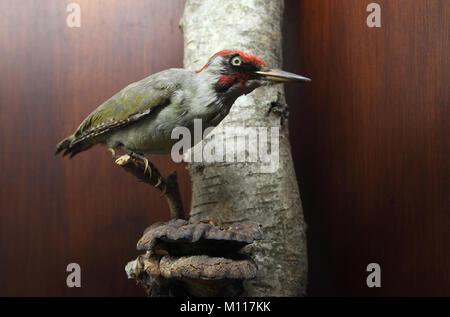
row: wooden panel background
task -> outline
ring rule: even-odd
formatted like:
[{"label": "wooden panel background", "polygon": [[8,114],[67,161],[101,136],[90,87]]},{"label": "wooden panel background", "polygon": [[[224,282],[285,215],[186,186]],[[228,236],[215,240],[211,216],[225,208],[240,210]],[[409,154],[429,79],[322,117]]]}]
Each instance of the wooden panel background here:
[{"label": "wooden panel background", "polygon": [[[321,0],[317,1],[286,1],[285,50],[286,68],[313,78],[313,83],[301,89],[287,87],[291,116],[291,136],[296,167],[308,226],[310,269],[309,295],[425,295],[450,295],[450,194],[449,190],[450,82],[449,44],[450,38],[450,2],[446,0],[397,0],[393,1]],[[380,263],[382,271],[382,287],[377,289],[366,288],[366,265],[372,262]],[[373,29],[366,26],[366,5],[372,2],[380,3],[382,27]]]},{"label": "wooden panel background", "polygon": [[[365,25],[367,1],[355,0],[286,1],[285,28],[285,69],[313,77],[313,83],[299,87],[287,87],[293,152],[309,231],[308,241],[310,268],[309,295],[450,295],[449,170],[449,29],[450,3],[446,0],[416,0],[376,1],[382,6],[382,29],[370,29]],[[70,161],[52,156],[55,143],[70,133],[93,108],[129,83],[161,70],[182,65],[182,35],[177,26],[183,7],[183,0],[77,0],[82,10],[82,28],[70,29],[65,25],[67,0],[24,1],[1,0],[0,6],[0,201],[0,296],[143,296],[143,291],[125,278],[124,264],[139,253],[133,249],[144,228],[154,221],[168,219],[167,205],[157,191],[137,182],[113,163],[103,147],[94,149]],[[183,199],[188,207],[190,202],[190,181],[183,166],[172,163],[168,157],[154,156],[152,160],[164,174],[176,169],[179,174]],[[369,289],[365,286],[366,264],[376,262],[382,266],[382,289]],[[82,266],[82,288],[67,289],[65,266],[75,261]]]},{"label": "wooden panel background", "polygon": [[[158,220],[168,220],[169,215],[165,200],[159,192],[137,181],[114,163],[105,148],[99,147],[68,160],[53,155],[55,145],[61,138],[71,134],[84,117],[98,105],[128,84],[156,72],[172,67],[182,67],[183,39],[177,25],[185,3],[176,0],[166,1],[77,0],[81,7],[81,27],[72,29],[66,26],[66,7],[69,1],[54,0],[21,2],[9,0],[0,2],[0,108],[0,135],[2,147],[0,154],[1,179],[0,248],[0,295],[83,296],[139,296],[144,294],[133,280],[127,281],[124,265],[139,254],[135,249],[136,243],[147,225]],[[179,173],[183,199],[187,205],[190,199],[190,181],[184,166],[173,164],[169,157],[156,156],[151,159],[165,175],[175,169]],[[72,262],[80,263],[82,271],[82,287],[77,289],[66,288],[66,265]]]}]

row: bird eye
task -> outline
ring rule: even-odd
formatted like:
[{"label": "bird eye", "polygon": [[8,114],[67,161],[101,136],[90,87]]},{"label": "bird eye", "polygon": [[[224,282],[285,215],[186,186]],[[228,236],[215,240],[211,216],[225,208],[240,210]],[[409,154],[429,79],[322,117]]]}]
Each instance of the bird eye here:
[{"label": "bird eye", "polygon": [[242,63],[242,61],[239,56],[236,56],[231,59],[231,64],[234,66],[240,66]]}]

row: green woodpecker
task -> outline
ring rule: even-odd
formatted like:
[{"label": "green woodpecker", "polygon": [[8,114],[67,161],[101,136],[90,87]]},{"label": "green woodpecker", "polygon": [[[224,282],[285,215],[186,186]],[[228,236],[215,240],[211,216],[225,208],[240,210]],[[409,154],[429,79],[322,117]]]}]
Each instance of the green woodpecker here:
[{"label": "green woodpecker", "polygon": [[87,150],[96,144],[105,144],[111,149],[121,149],[129,153],[141,154],[161,154],[170,153],[172,146],[178,141],[171,138],[172,130],[178,126],[188,127],[193,133],[193,119],[202,119],[202,129],[215,126],[228,114],[232,105],[239,96],[250,93],[257,87],[282,82],[309,82],[308,78],[275,69],[269,69],[263,60],[245,52],[234,50],[224,50],[213,55],[201,70],[194,72],[183,69],[171,69],[159,72],[129,85],[113,96],[97,108],[84,120],[73,134],[60,142],[56,148],[56,155],[62,151],[64,156],[68,154],[72,157],[82,151]]}]

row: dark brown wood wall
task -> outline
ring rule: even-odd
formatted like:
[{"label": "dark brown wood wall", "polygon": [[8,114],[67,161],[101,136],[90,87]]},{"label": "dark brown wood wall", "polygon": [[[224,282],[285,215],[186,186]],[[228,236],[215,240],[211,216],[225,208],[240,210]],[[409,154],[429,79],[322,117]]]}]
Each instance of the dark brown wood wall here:
[{"label": "dark brown wood wall", "polygon": [[[382,29],[370,29],[365,25],[367,1],[355,0],[286,1],[284,50],[285,68],[313,78],[313,83],[299,87],[287,87],[293,152],[307,221],[310,269],[309,295],[450,295],[449,170],[449,29],[450,3],[446,0],[415,0],[375,1],[382,6]],[[177,26],[182,13],[183,0],[77,0],[82,10],[81,28],[70,29],[65,25],[67,0],[24,1],[2,0],[0,7],[0,296],[138,296],[144,293],[125,277],[124,264],[138,254],[134,249],[143,229],[153,221],[169,219],[166,203],[157,191],[142,184],[113,164],[109,153],[99,147],[70,160],[53,156],[54,145],[63,137],[67,136],[92,109],[129,83],[166,68],[182,66],[182,35]],[[190,205],[190,182],[183,166],[172,163],[167,156],[153,156],[152,160],[164,174],[177,169],[186,206]],[[380,263],[382,271],[382,289],[368,289],[365,285],[366,265],[371,262]],[[82,288],[67,289],[65,267],[70,262],[80,263],[82,271]]]},{"label": "dark brown wood wall", "polygon": [[[139,254],[135,249],[136,243],[146,226],[156,221],[169,219],[168,207],[158,191],[141,183],[114,164],[110,154],[104,147],[95,148],[70,160],[53,156],[55,144],[62,138],[72,133],[84,117],[98,105],[128,84],[156,72],[172,67],[182,67],[183,39],[177,25],[185,3],[177,0],[126,0],[77,0],[81,7],[81,27],[72,29],[66,26],[66,7],[69,2],[60,0],[24,1],[2,0],[0,4],[0,129],[1,208],[0,219],[0,295],[83,296],[133,296],[144,295],[142,290],[126,278],[124,265]],[[183,200],[188,206],[190,199],[190,180],[183,166],[172,163],[169,156],[156,156],[151,158],[163,174],[178,170]],[[66,265],[72,261],[81,265],[81,288],[68,289],[66,285]]]},{"label": "dark brown wood wall", "polygon": [[[450,295],[450,171],[449,167],[450,129],[450,65],[449,61],[450,41],[450,2],[446,0],[384,0],[372,1],[350,0],[321,0],[317,1],[286,1],[285,28],[285,68],[312,77],[313,83],[301,88],[287,87],[291,115],[290,126],[293,151],[307,222],[309,226],[308,237],[310,272],[309,295]],[[366,265],[374,261],[381,266],[382,288],[369,290],[366,285]],[[366,24],[366,7],[371,1],[381,5],[381,28],[368,28]]]}]

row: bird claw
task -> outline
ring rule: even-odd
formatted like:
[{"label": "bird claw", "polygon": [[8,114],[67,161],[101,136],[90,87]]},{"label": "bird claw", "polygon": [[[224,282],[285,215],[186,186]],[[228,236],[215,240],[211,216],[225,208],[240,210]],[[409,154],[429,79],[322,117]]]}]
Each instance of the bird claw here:
[{"label": "bird claw", "polygon": [[131,155],[126,154],[121,156],[115,160],[115,163],[121,166],[122,166],[128,163],[131,157],[129,156]]},{"label": "bird claw", "polygon": [[115,150],[111,148],[108,148],[107,151],[111,152],[113,157],[115,157]]},{"label": "bird claw", "polygon": [[141,155],[133,152],[129,154],[132,156],[132,157],[141,159],[144,163],[144,175],[148,172],[150,178],[152,177],[152,173],[151,168],[149,162],[149,160],[143,155]]},{"label": "bird claw", "polygon": [[116,154],[115,150],[112,148],[108,148],[107,151],[110,152],[111,152],[113,160],[114,159],[116,159],[120,157],[120,156]]},{"label": "bird claw", "polygon": [[151,168],[150,168],[148,159],[145,159],[145,163],[144,174],[144,176],[147,171],[148,171],[149,176],[150,178],[152,177],[152,173]]},{"label": "bird claw", "polygon": [[159,187],[161,184],[162,183],[161,178],[158,178],[157,184],[154,185],[154,187]]}]

